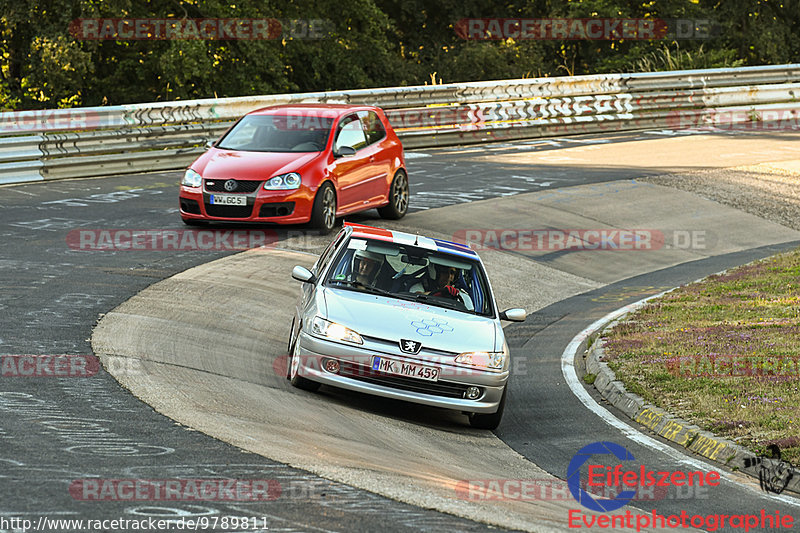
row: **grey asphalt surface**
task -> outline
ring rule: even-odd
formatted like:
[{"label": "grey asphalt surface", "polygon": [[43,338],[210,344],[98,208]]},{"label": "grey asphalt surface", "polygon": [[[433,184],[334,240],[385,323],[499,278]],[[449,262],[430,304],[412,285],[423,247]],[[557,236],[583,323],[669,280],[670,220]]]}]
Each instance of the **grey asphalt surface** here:
[{"label": "grey asphalt surface", "polygon": [[[96,376],[81,378],[0,377],[0,531],[11,531],[21,524],[11,518],[29,519],[43,531],[101,530],[38,522],[41,517],[52,519],[141,519],[149,516],[172,521],[172,528],[179,528],[181,518],[217,520],[223,516],[250,517],[247,530],[292,531],[376,531],[390,525],[392,531],[484,531],[488,527],[444,514],[413,507],[308,474],[245,452],[170,421],[128,393],[103,369]],[[88,340],[98,316],[160,279],[233,252],[117,251],[82,251],[69,248],[67,234],[77,228],[184,229],[176,209],[178,173],[34,184],[0,188],[0,234],[2,238],[0,296],[0,355],[92,354]],[[269,479],[280,483],[282,497],[271,501],[81,501],[68,490],[74,482],[89,479]],[[239,530],[218,523],[218,530]]]},{"label": "grey asphalt surface", "polygon": [[[0,518],[24,517],[36,521],[39,517],[88,519],[154,517],[169,519],[230,516],[261,518],[272,531],[485,530],[487,526],[402,504],[295,470],[239,450],[179,425],[153,411],[122,388],[103,370],[92,378],[0,378],[0,478]],[[231,252],[83,251],[68,248],[67,234],[74,229],[184,229],[177,215],[176,186],[180,172],[100,179],[31,184],[0,188],[3,279],[0,283],[0,355],[90,354],[88,339],[97,317],[156,281]],[[606,439],[622,443],[619,436],[589,415],[565,389],[556,360],[571,337],[595,318],[643,295],[635,290],[624,298],[599,298],[583,295],[549,307],[509,330],[517,348],[531,349],[540,375],[513,381],[513,398],[498,435],[513,448],[560,478],[576,449],[590,441]],[[528,191],[634,177],[642,171],[553,168],[501,167],[488,162],[463,165],[465,154],[457,155],[451,148],[408,159],[409,174],[416,177],[411,207],[422,209]],[[86,478],[167,479],[190,478],[275,479],[284,487],[283,498],[270,502],[154,502],[80,501],[69,495],[70,483]],[[600,290],[595,297],[624,287],[668,287],[775,252],[771,247],[676,267]],[[746,501],[714,492],[706,499],[658,502],[659,510],[686,509],[687,503],[700,509],[749,509],[765,505],[762,496]],[[631,446],[635,456],[669,469],[660,455]],[[554,150],[576,141],[532,142],[527,150]],[[377,215],[370,213],[353,218],[366,223]],[[514,147],[493,146],[493,150],[519,151]],[[49,532],[79,529],[49,527]]]},{"label": "grey asphalt surface", "polygon": [[[506,414],[496,434],[515,450],[559,478],[566,479],[568,463],[582,447],[597,441],[613,442],[624,446],[636,458],[629,466],[613,458],[596,457],[599,463],[611,466],[620,464],[633,471],[643,464],[651,471],[686,472],[694,470],[630,439],[588,410],[568,390],[562,376],[561,363],[562,352],[571,339],[592,323],[619,308],[665,290],[753,260],[797,248],[799,241],[713,257],[630,278],[556,303],[529,315],[526,323],[507,326],[506,333],[515,358],[526,358],[523,368],[535,369],[535,373],[519,373],[513,376]],[[759,490],[758,483],[751,480],[749,489],[725,482],[716,487],[671,489],[643,495],[637,505],[648,511],[655,509],[660,515],[679,515],[684,510],[691,514],[736,514],[780,511],[784,515],[800,516],[800,500],[795,499],[795,505],[788,505]],[[637,424],[602,400],[593,388],[587,387],[597,402],[616,414],[619,419],[651,436],[656,435]],[[732,472],[733,464],[726,468],[707,461],[709,470]],[[656,436],[658,440],[671,447],[680,448]],[[767,528],[763,531],[786,531],[780,528]]]},{"label": "grey asphalt surface", "polygon": [[[461,147],[447,147],[407,152],[407,163],[412,172],[416,166],[424,172],[414,172],[413,191],[415,202],[410,205],[416,209],[430,209],[459,203],[556,188],[662,174],[668,171],[670,165],[644,170],[640,167],[621,167],[600,166],[578,168],[561,164],[557,152],[566,148],[599,148],[606,145],[636,140],[654,140],[664,136],[679,137],[704,135],[708,132],[687,130],[668,134],[658,131],[554,138]],[[526,154],[542,154],[546,161],[535,164],[506,161],[507,156],[519,156]],[[731,135],[727,133],[715,133],[719,137]]]}]

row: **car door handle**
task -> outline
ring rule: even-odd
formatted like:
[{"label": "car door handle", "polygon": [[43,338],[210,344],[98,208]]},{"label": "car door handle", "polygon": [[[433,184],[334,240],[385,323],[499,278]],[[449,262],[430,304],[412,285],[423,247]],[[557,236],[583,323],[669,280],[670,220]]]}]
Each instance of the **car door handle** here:
[{"label": "car door handle", "polygon": [[375,161],[375,156],[371,156],[370,155],[369,160],[371,163]]}]

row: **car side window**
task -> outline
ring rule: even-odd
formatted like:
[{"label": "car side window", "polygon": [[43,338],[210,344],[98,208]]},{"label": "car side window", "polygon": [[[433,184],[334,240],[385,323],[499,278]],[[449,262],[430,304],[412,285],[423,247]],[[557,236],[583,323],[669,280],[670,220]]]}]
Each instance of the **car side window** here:
[{"label": "car side window", "polygon": [[356,150],[362,148],[367,145],[367,142],[361,122],[356,115],[349,115],[341,120],[337,132],[336,138],[333,149],[338,151],[341,147],[348,146]]},{"label": "car side window", "polygon": [[380,118],[376,112],[372,111],[359,111],[358,114],[364,126],[366,133],[366,138],[369,145],[376,143],[386,137],[386,131]]}]

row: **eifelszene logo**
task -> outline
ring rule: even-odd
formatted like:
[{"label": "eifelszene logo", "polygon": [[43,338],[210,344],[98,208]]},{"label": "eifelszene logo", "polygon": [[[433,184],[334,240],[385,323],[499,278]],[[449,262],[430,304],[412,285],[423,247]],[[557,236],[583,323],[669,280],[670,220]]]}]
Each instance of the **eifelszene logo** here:
[{"label": "eifelszene logo", "polygon": [[[616,498],[598,501],[593,498],[588,492],[581,487],[580,471],[582,466],[586,463],[595,455],[603,455],[612,454],[621,461],[631,461],[635,458],[629,451],[622,446],[611,442],[595,442],[580,449],[573,457],[569,464],[567,472],[567,479],[568,487],[575,500],[583,506],[595,511],[606,512],[618,509],[629,503],[635,494],[635,491],[624,491],[618,494]],[[600,465],[590,465],[590,467]]]},{"label": "eifelszene logo", "polygon": [[[600,464],[592,458],[599,455],[612,455],[620,461],[635,461],[634,456],[624,447],[613,442],[601,441],[584,446],[574,455],[568,466],[567,475],[568,487],[575,500],[583,506],[594,511],[603,512],[614,511],[628,504],[636,495],[636,487],[675,487],[698,486],[718,486],[720,482],[720,473],[713,471],[708,472],[698,471],[653,471],[644,466],[625,469],[620,463],[612,467]],[[627,489],[617,493],[615,498],[596,499],[581,486],[581,467],[588,462],[586,487],[621,488]]]},{"label": "eifelszene logo", "polygon": [[[653,471],[642,465],[631,465],[626,469],[620,464],[609,466],[600,463],[608,460],[598,456],[611,456],[622,462],[635,461],[634,456],[624,446],[611,442],[603,441],[592,443],[580,449],[569,463],[567,474],[567,485],[573,497],[584,507],[600,513],[607,513],[619,509],[631,501],[636,494],[636,490],[624,490],[619,493],[619,488],[634,489],[640,487],[690,487],[719,486],[721,477],[717,471]],[[771,512],[763,509],[749,513],[735,514],[692,514],[686,510],[681,510],[679,514],[662,515],[654,508],[649,513],[629,509],[611,514],[596,514],[583,512],[578,509],[569,509],[568,514],[568,528],[573,529],[594,528],[618,532],[627,530],[639,532],[645,529],[655,528],[664,529],[693,528],[710,531],[725,529],[748,531],[752,529],[782,529],[791,530],[794,526],[794,517],[777,511]],[[583,489],[580,471],[586,464],[587,478],[585,485],[590,491],[597,487],[611,490],[602,492],[608,497],[596,499],[588,491]]]}]

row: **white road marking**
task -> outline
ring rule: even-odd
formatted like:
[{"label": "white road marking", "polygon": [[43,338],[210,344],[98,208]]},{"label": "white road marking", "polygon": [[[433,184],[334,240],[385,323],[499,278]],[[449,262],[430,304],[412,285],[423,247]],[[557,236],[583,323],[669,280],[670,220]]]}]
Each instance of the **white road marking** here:
[{"label": "white road marking", "polygon": [[591,144],[602,144],[609,143],[612,141],[609,139],[583,139],[561,138],[553,138],[552,141],[559,141],[568,143]]},{"label": "white road marking", "polygon": [[[623,315],[641,307],[648,301],[666,294],[668,290],[625,306],[595,321],[574,337],[562,353],[561,363],[562,374],[567,384],[573,393],[585,407],[594,413],[608,424],[617,429],[631,440],[641,445],[662,453],[679,463],[684,464],[693,468],[708,471],[716,471],[714,467],[708,463],[686,455],[679,451],[655,439],[644,434],[620,420],[608,410],[597,403],[582,386],[574,367],[574,358],[581,343],[597,329]],[[737,486],[755,493],[764,498],[764,493],[754,487],[737,483],[725,470],[719,470],[720,477]],[[776,500],[793,507],[800,509],[800,502],[788,496],[770,494],[769,499]]]},{"label": "white road marking", "polygon": [[542,140],[523,142],[519,144],[527,145],[549,145],[557,147],[560,147],[560,143],[555,139],[550,139],[546,140]]},{"label": "white road marking", "polygon": [[[549,177],[544,178],[540,177],[536,177],[519,175],[511,175],[510,177],[514,179],[521,179],[529,183],[542,187],[546,187],[550,186],[553,182],[560,181],[567,181],[566,179]],[[541,182],[538,180],[547,180]]]},{"label": "white road marking", "polygon": [[7,187],[8,191],[27,195],[32,196],[39,196],[35,194],[25,191],[20,190],[13,187]]},{"label": "white road marking", "polygon": [[86,221],[78,221],[73,219],[58,217],[49,218],[27,221],[13,222],[8,224],[11,226],[29,229],[53,231],[57,231],[74,229],[79,226],[84,226],[92,222]]},{"label": "white road marking", "polygon": [[527,189],[504,186],[497,185],[492,188],[494,189],[500,189],[514,191],[519,191],[523,192],[527,191]]}]

